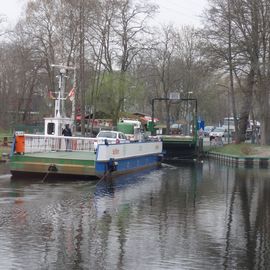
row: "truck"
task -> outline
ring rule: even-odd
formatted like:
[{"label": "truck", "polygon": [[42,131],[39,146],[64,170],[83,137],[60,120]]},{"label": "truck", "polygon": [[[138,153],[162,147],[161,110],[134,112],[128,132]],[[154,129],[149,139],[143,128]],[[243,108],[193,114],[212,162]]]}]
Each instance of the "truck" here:
[{"label": "truck", "polygon": [[117,127],[117,131],[123,132],[130,141],[133,142],[142,141],[143,135],[141,131],[142,127],[142,125],[140,121],[138,120],[122,119],[118,122]]}]

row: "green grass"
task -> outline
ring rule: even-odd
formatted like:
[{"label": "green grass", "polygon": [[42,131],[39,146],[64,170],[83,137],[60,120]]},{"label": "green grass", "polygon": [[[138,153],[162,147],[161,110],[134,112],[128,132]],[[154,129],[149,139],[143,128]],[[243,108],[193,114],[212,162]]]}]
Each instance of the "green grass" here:
[{"label": "green grass", "polygon": [[[11,143],[10,143],[12,140],[12,136],[13,136],[11,132],[3,130],[0,130],[0,161],[2,158],[2,153],[8,153],[9,155],[10,151]],[[8,137],[8,146],[3,146],[3,143],[4,137]]]},{"label": "green grass", "polygon": [[11,130],[4,129],[0,128],[0,139],[3,139],[1,138],[6,136],[9,137],[13,135]]},{"label": "green grass", "polygon": [[5,153],[10,154],[10,152],[11,146],[5,147],[7,146],[3,147],[5,146],[0,146],[0,161],[2,158],[2,153]]},{"label": "green grass", "polygon": [[[258,153],[259,152],[257,151],[262,149],[262,146],[251,144],[244,143],[240,144],[233,144],[225,145],[222,147],[212,147],[207,151],[217,152],[223,154],[231,155],[244,156],[250,156],[254,155]],[[263,149],[270,152],[270,147],[268,146],[263,146]]]}]

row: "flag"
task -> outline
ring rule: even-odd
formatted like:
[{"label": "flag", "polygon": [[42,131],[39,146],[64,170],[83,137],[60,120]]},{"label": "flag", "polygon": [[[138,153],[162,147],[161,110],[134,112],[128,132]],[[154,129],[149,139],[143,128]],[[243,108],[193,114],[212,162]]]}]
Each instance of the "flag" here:
[{"label": "flag", "polygon": [[56,99],[56,97],[54,96],[52,91],[50,89],[49,91],[48,95],[49,93],[49,98],[52,99]]},{"label": "flag", "polygon": [[75,90],[76,89],[72,88],[69,93],[68,96],[71,102],[72,101],[73,101],[75,97]]}]

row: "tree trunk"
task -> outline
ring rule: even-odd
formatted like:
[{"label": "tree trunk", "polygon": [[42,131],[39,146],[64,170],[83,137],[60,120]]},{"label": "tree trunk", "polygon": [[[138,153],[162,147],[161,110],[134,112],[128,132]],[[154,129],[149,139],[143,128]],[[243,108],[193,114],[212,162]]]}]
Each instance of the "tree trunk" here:
[{"label": "tree trunk", "polygon": [[[264,89],[268,89],[267,88],[266,84],[265,87],[262,92],[261,99],[261,118],[261,130],[260,132],[261,136],[260,140],[260,144],[265,145],[270,145],[270,135],[269,137],[270,131],[270,121],[269,102],[269,93]],[[261,88],[263,87],[262,85]]]},{"label": "tree trunk", "polygon": [[239,127],[237,139],[237,143],[245,142],[246,136],[246,132],[248,124],[249,116],[251,111],[252,105],[253,94],[253,90],[255,82],[255,73],[253,69],[252,68],[248,75],[246,88],[242,91],[243,95],[242,100],[242,104],[240,110],[239,120],[238,121]]}]

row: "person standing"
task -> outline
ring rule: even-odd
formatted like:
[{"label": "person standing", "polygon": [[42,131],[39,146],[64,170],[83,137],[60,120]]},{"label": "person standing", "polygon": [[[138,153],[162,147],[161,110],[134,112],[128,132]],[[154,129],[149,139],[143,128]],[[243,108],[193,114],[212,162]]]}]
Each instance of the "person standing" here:
[{"label": "person standing", "polygon": [[[70,130],[69,124],[66,124],[65,127],[62,132],[62,135],[70,137],[72,136],[71,128]],[[66,151],[71,151],[71,140],[69,139],[65,139],[66,147]]]}]

